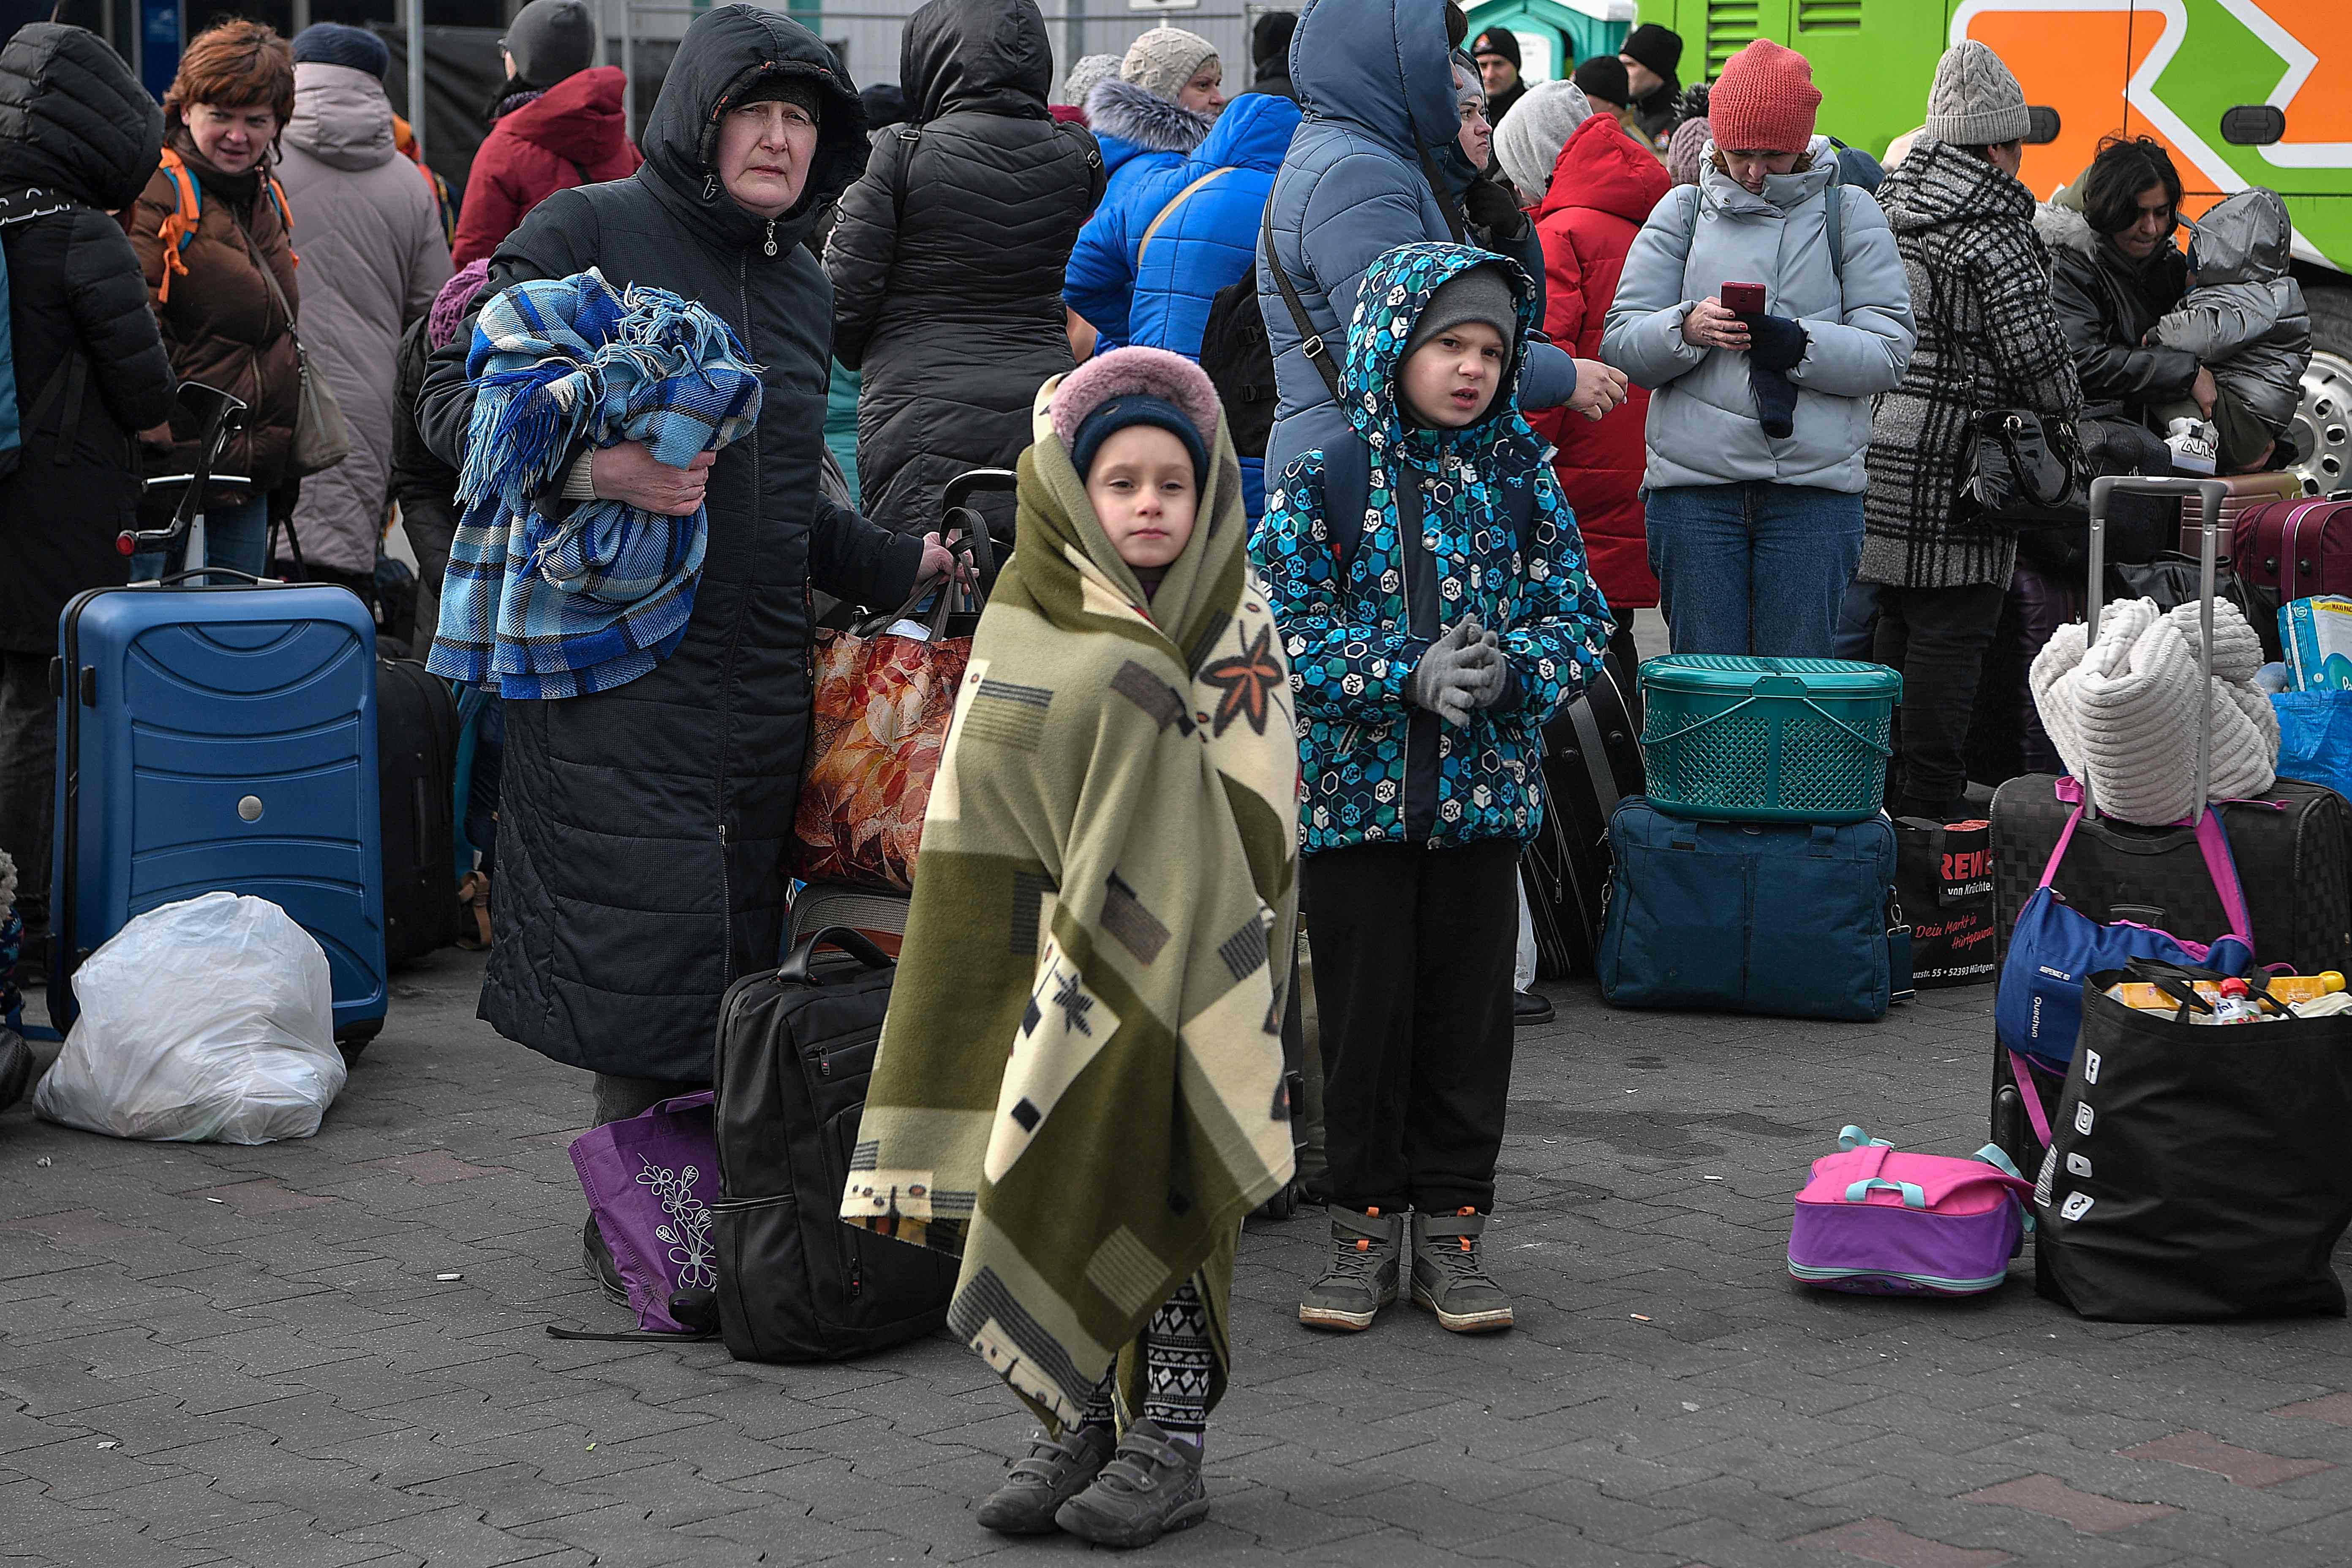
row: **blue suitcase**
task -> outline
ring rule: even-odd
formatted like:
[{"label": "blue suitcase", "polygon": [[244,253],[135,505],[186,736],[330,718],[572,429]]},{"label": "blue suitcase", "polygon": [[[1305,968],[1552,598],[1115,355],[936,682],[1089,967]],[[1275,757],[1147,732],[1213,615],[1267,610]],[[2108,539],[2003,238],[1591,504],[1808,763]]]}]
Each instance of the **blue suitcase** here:
[{"label": "blue suitcase", "polygon": [[353,1054],[381,1029],[388,1000],[378,785],[375,633],[369,609],[341,586],[302,584],[211,586],[143,584],[83,592],[63,612],[51,686],[59,704],[53,909],[58,977],[49,994],[53,1018],[61,1029],[77,1015],[68,973],[136,914],[219,889],[275,901],[317,939],[330,962],[337,1038]]},{"label": "blue suitcase", "polygon": [[1595,964],[1604,1000],[1617,1006],[1717,1009],[1787,1016],[1874,1021],[1910,993],[1909,933],[1893,907],[1897,857],[1893,825],[1882,815],[1852,824],[1778,825],[1692,820],[1666,816],[1638,796],[1621,805],[1612,817],[1608,835],[1615,868]]}]

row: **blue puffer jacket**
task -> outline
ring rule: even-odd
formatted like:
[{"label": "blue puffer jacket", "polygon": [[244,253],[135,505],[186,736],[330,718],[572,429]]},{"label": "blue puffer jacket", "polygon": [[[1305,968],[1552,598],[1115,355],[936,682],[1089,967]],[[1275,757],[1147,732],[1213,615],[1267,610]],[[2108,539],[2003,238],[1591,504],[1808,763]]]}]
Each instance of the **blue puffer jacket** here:
[{"label": "blue puffer jacket", "polygon": [[1097,84],[1087,101],[1089,125],[1100,149],[1108,174],[1103,196],[1075,244],[1065,271],[1064,302],[1097,331],[1097,353],[1129,343],[1138,249],[1144,230],[1181,184],[1177,177],[1187,158],[1213,131],[1213,121],[1115,78]]},{"label": "blue puffer jacket", "polygon": [[[1301,115],[1297,104],[1286,99],[1251,92],[1233,99],[1206,140],[1167,182],[1174,189],[1137,232],[1139,249],[1131,318],[1131,343],[1168,350],[1197,360],[1216,293],[1251,272],[1266,199]],[[1255,520],[1263,510],[1264,460],[1245,454],[1240,458],[1248,515]]]},{"label": "blue puffer jacket", "polygon": [[[1308,0],[1290,46],[1291,76],[1306,117],[1281,167],[1271,197],[1276,249],[1314,328],[1337,352],[1355,311],[1359,284],[1376,258],[1395,246],[1451,239],[1446,215],[1420,168],[1421,149],[1442,163],[1460,131],[1443,7],[1427,0]],[[1279,473],[1291,458],[1348,434],[1349,423],[1299,346],[1301,336],[1262,256],[1257,266],[1260,302],[1276,360],[1279,399],[1266,457],[1268,472]],[[1555,407],[1575,391],[1575,369],[1567,352],[1544,342],[1530,346],[1518,397],[1523,407]],[[1496,247],[1535,279],[1544,276],[1540,242],[1530,225],[1520,242]]]},{"label": "blue puffer jacket", "polygon": [[[1342,573],[1320,448],[1294,458],[1283,471],[1250,546],[1288,651],[1298,715],[1305,798],[1302,847],[1307,854],[1368,842],[1455,846],[1495,837],[1533,838],[1543,820],[1542,726],[1601,667],[1610,624],[1608,608],[1591,577],[1574,516],[1556,488],[1544,442],[1528,426],[1514,400],[1537,320],[1533,282],[1522,269],[1475,247],[1416,244],[1388,253],[1367,276],[1343,363],[1350,440],[1369,447],[1364,512]],[[1397,404],[1395,376],[1412,325],[1444,281],[1477,265],[1503,265],[1518,297],[1520,329],[1501,389],[1484,419],[1459,430],[1409,426]],[[1497,635],[1508,666],[1502,695],[1457,730],[1407,700],[1410,677],[1431,644],[1467,612]],[[1407,486],[1420,491],[1423,529],[1401,530],[1395,493]],[[1518,548],[1512,497],[1535,487],[1527,551]]]}]

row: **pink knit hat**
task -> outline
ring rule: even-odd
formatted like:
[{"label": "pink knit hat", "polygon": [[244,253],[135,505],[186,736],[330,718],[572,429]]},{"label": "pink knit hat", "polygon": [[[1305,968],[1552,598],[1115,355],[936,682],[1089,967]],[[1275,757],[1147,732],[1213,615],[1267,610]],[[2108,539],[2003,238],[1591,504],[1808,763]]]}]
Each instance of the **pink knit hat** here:
[{"label": "pink knit hat", "polygon": [[1814,133],[1817,110],[1822,96],[1812,81],[1810,66],[1802,55],[1765,38],[1756,39],[1730,58],[1708,94],[1707,117],[1716,146],[1726,151],[1793,153],[1806,151]]},{"label": "pink knit hat", "polygon": [[1097,356],[1069,374],[1055,390],[1048,410],[1054,429],[1066,448],[1074,448],[1078,429],[1091,413],[1114,398],[1133,395],[1153,396],[1173,405],[1195,426],[1203,448],[1213,447],[1222,407],[1213,383],[1196,363],[1181,355],[1156,348],[1129,346]]}]

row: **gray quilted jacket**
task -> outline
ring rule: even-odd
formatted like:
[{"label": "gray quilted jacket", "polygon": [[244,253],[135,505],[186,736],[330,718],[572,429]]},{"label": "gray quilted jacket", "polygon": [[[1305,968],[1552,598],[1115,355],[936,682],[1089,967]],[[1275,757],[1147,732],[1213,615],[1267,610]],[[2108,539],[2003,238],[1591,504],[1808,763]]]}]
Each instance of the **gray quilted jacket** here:
[{"label": "gray quilted jacket", "polygon": [[[1653,392],[1647,414],[1647,489],[1763,480],[1855,494],[1864,490],[1874,395],[1899,384],[1916,342],[1909,288],[1892,231],[1873,196],[1856,186],[1832,184],[1835,151],[1827,138],[1816,136],[1811,170],[1769,178],[1764,194],[1753,195],[1711,165],[1712,143],[1700,185],[1678,187],[1659,204],[1633,244],[1603,332],[1600,356]],[[1791,437],[1774,441],[1761,430],[1744,352],[1696,348],[1680,332],[1688,310],[1728,282],[1761,282],[1770,313],[1801,320],[1811,340],[1805,357],[1788,374],[1800,390]],[[1843,282],[1831,263],[1824,216],[1828,199],[1841,200]]]},{"label": "gray quilted jacket", "polygon": [[2194,353],[2224,389],[2233,393],[2273,435],[2285,429],[2301,400],[2301,381],[2312,354],[2308,312],[2301,286],[2288,272],[2290,226],[2284,202],[2275,191],[2256,186],[2233,195],[2196,220],[2189,256],[2193,285],[2178,307],[2158,321],[2154,334],[2159,342]]}]

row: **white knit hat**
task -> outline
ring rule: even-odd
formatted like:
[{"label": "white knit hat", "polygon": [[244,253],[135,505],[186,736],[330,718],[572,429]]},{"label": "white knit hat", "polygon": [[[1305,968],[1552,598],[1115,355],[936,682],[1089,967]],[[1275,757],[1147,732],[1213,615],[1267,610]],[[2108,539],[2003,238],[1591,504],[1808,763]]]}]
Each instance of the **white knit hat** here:
[{"label": "white knit hat", "polygon": [[1129,47],[1120,68],[1120,79],[1160,99],[1172,101],[1204,63],[1218,57],[1217,47],[1203,37],[1180,28],[1158,26],[1142,33]]},{"label": "white knit hat", "polygon": [[1579,127],[1595,112],[1585,93],[1571,81],[1556,79],[1535,85],[1508,110],[1494,132],[1494,152],[1507,176],[1530,204],[1540,200],[1545,194],[1561,150]]},{"label": "white knit hat", "polygon": [[1063,85],[1063,101],[1083,107],[1095,85],[1103,80],[1117,78],[1123,63],[1120,56],[1110,54],[1097,54],[1082,57],[1071,68]]},{"label": "white knit hat", "polygon": [[2021,87],[1996,52],[1979,40],[1967,39],[1946,51],[1939,60],[1929,94],[1925,129],[1927,134],[1957,147],[1997,145],[2022,140],[2032,124]]}]

